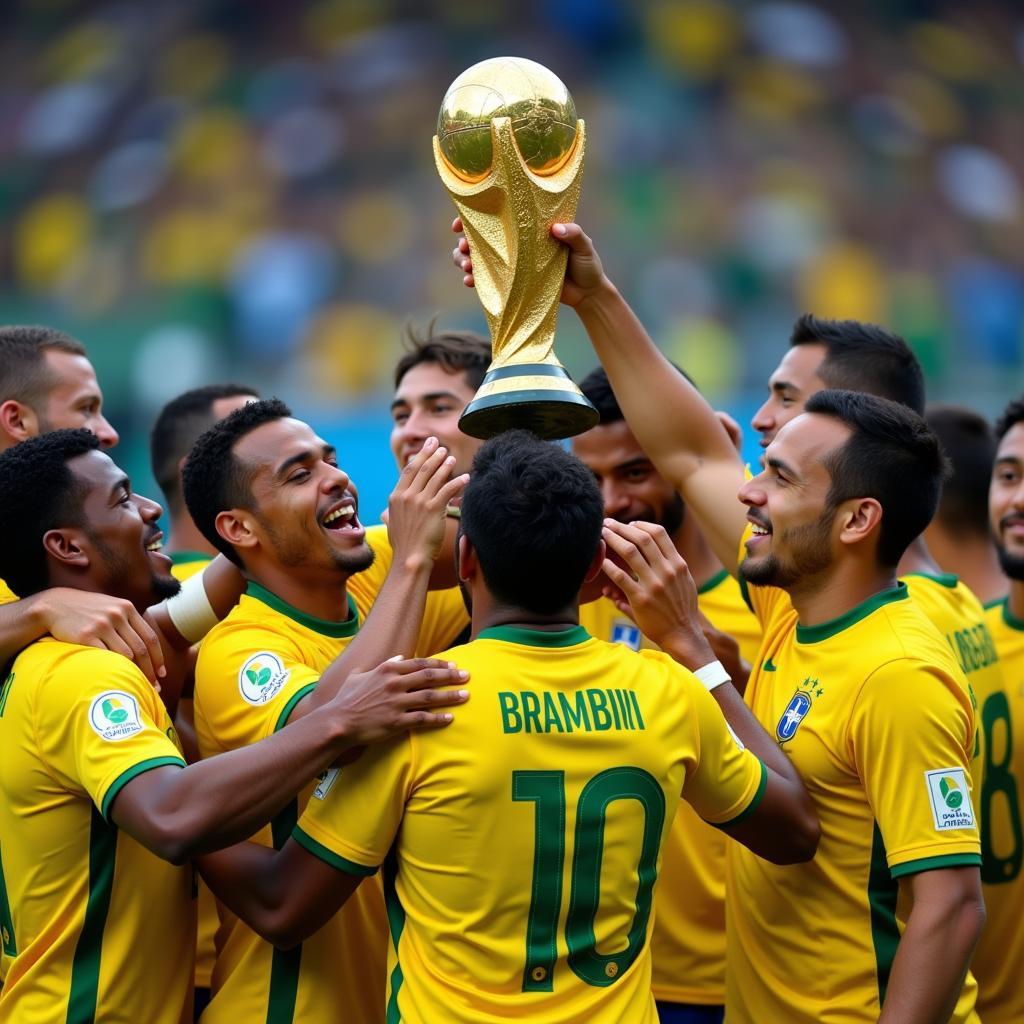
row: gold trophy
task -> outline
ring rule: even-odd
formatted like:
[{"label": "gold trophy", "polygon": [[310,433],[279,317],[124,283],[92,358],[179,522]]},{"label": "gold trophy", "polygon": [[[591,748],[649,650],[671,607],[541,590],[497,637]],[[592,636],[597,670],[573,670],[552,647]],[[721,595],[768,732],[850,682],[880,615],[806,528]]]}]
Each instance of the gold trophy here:
[{"label": "gold trophy", "polygon": [[483,306],[491,335],[493,359],[481,386],[458,422],[462,432],[484,439],[514,427],[523,427],[546,439],[571,437],[597,424],[598,413],[567,374],[553,352],[557,315],[569,250],[549,235],[552,223],[573,221],[579,197],[585,146],[585,128],[564,85],[550,70],[523,58],[503,57],[483,61],[466,70],[452,83],[442,103],[433,147],[438,174],[459,212],[471,248],[476,291]]}]

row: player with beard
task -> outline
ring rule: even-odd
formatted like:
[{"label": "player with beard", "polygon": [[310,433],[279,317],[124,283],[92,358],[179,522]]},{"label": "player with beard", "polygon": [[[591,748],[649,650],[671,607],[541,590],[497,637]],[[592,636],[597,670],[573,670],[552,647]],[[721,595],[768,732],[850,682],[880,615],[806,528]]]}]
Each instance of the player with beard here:
[{"label": "player with beard", "polygon": [[1024,828],[1022,824],[1024,788],[1024,695],[1019,684],[1024,677],[1024,398],[1009,403],[995,427],[996,450],[989,493],[989,520],[1002,570],[1009,584],[1009,596],[987,605],[986,618],[1003,666],[1006,685],[991,691],[979,691],[980,716],[986,739],[986,766],[981,791],[982,879],[990,919],[971,965],[979,984],[978,1008],[986,1024],[1014,1024],[1024,1019],[1024,987],[1020,984],[1024,965],[1024,932],[1020,925],[1020,908],[1024,893]]},{"label": "player with beard", "polygon": [[[250,584],[238,605],[202,642],[196,671],[195,718],[199,751],[205,757],[245,747],[284,730],[332,697],[343,680],[334,666],[358,634],[366,666],[420,649],[443,650],[452,633],[433,634],[419,627],[433,563],[443,540],[446,506],[461,493],[466,477],[450,478],[455,462],[432,436],[405,466],[389,503],[389,560],[376,559],[358,519],[356,490],[337,463],[334,451],[279,400],[250,402],[201,435],[183,468],[184,495],[191,517],[206,539],[242,569]],[[254,1020],[366,1024],[382,1020],[387,923],[380,884],[364,886],[343,912],[296,950],[276,951],[233,915],[222,911],[210,1003],[202,1016],[205,1024]],[[280,848],[309,796],[308,789],[259,834],[258,842]],[[322,777],[317,790],[324,793],[335,784],[336,772]],[[367,630],[360,628],[373,606]]]},{"label": "player with beard", "polygon": [[276,856],[251,844],[205,860],[201,867],[218,893],[284,947],[311,933],[383,863],[395,946],[390,977],[389,1020],[473,1023],[518,1019],[544,1024],[567,1021],[650,1024],[658,1020],[650,989],[649,912],[662,846],[680,794],[728,833],[781,863],[809,857],[818,833],[793,768],[754,721],[727,679],[711,693],[664,652],[628,650],[593,638],[576,623],[580,587],[603,566],[618,577],[646,631],[711,685],[723,679],[697,623],[695,589],[684,564],[661,527],[607,524],[603,539],[630,570],[629,575],[604,561],[601,496],[589,471],[573,456],[520,430],[486,441],[476,456],[464,499],[458,551],[460,579],[472,608],[473,640],[455,649],[485,686],[459,714],[476,712],[450,744],[394,744],[383,758],[369,751],[320,799],[313,799],[286,847]]},{"label": "player with beard", "polygon": [[[659,471],[683,497],[724,566],[741,568],[765,636],[745,696],[760,723],[775,735],[804,777],[822,822],[822,840],[814,862],[797,870],[779,870],[735,849],[728,855],[726,1007],[730,1021],[844,1022],[976,1021],[974,980],[964,985],[968,962],[984,921],[979,872],[980,845],[970,800],[970,757],[975,744],[975,717],[963,671],[896,578],[896,564],[933,515],[946,466],[937,441],[917,414],[891,401],[847,391],[821,391],[770,442],[765,471],[748,482],[735,448],[705,400],[667,362],[605,274],[591,242],[577,225],[555,225],[551,233],[571,248],[562,300],[575,308],[603,363],[631,428]],[[471,264],[460,246],[455,255],[472,284]]]},{"label": "player with beard", "polygon": [[[665,845],[656,898],[655,924],[652,939],[652,984],[662,1022],[684,1021],[688,1024],[722,1021],[725,992],[725,835],[707,824],[685,801],[681,802]],[[761,642],[760,625],[745,603],[737,581],[722,567],[684,507],[680,497],[656,470],[628,427],[603,368],[597,367],[580,382],[581,391],[600,413],[599,425],[572,439],[573,452],[594,475],[603,496],[605,516],[622,523],[643,521],[662,525],[697,583],[698,607],[716,630],[735,640],[746,663],[740,677],[734,676],[741,689]],[[580,623],[591,636],[625,644],[635,650],[651,646],[635,622],[607,597],[580,606]]]},{"label": "player with beard", "polygon": [[[187,767],[165,707],[139,668],[120,654],[46,637],[24,648],[0,689],[0,791],[0,935],[9,970],[0,999],[0,1022],[48,1024],[118,1019],[160,1024],[182,1024],[191,1018],[195,919],[191,857],[250,835],[284,807],[302,787],[349,749],[416,725],[446,724],[450,717],[408,711],[409,706],[437,706],[452,694],[421,689],[431,681],[453,683],[460,675],[445,664],[412,662],[349,676],[344,692],[306,717],[289,733],[236,753]],[[159,505],[132,492],[127,476],[101,451],[95,434],[82,429],[53,431],[0,453],[1,573],[26,596],[54,586],[118,596],[141,611],[180,588],[160,547]]]}]

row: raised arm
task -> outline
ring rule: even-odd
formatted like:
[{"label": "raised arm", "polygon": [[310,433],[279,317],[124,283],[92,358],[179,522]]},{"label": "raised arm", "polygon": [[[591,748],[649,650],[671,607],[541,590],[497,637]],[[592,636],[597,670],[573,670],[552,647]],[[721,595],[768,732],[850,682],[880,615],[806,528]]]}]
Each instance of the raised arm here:
[{"label": "raised arm", "polygon": [[419,659],[388,662],[371,671],[350,676],[344,689],[323,706],[266,740],[180,768],[166,765],[135,776],[114,798],[110,813],[112,821],[161,858],[180,864],[203,852],[215,850],[247,838],[274,817],[310,780],[350,749],[389,738],[411,728],[439,728],[451,722],[451,712],[425,710],[461,704],[468,696],[467,690],[438,689],[465,682],[469,675],[444,662]]},{"label": "raised arm", "polygon": [[[622,564],[607,559],[603,570],[626,595],[640,630],[675,660],[695,673],[716,660],[699,622],[696,588],[686,565],[663,527],[647,523],[622,524],[606,519],[603,539]],[[763,858],[782,865],[812,859],[820,837],[820,826],[806,790],[792,763],[760,725],[731,681],[714,686],[711,692],[735,736],[762,761],[768,772],[763,796],[751,814],[735,824],[723,826],[725,832]]]},{"label": "raised arm", "polygon": [[463,490],[469,479],[465,475],[450,479],[455,460],[430,436],[420,452],[403,468],[399,481],[389,499],[388,531],[394,553],[391,568],[363,626],[354,640],[323,674],[315,689],[302,699],[291,712],[289,722],[329,702],[339,691],[351,673],[363,671],[395,656],[410,657],[414,651],[421,624],[432,567],[442,545],[446,528],[445,510],[449,502]]},{"label": "raised arm", "polygon": [[[731,573],[736,573],[738,545],[745,526],[745,510],[736,495],[744,480],[744,467],[731,439],[709,404],[661,353],[627,303],[607,277],[592,241],[577,224],[554,224],[551,234],[571,249],[561,301],[574,308],[606,370],[629,427],[662,476],[682,495],[720,561]],[[454,253],[468,284],[472,285],[472,264],[464,238]],[[462,223],[457,219],[452,227],[460,231]]]}]

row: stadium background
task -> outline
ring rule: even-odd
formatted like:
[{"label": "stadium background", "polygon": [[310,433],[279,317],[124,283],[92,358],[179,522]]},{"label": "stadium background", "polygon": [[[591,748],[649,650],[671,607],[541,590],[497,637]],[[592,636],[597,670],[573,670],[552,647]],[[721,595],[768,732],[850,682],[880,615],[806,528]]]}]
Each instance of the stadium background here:
[{"label": "stadium background", "polygon": [[[548,64],[570,87],[590,141],[579,219],[596,239],[609,270],[666,352],[688,368],[708,395],[747,424],[799,312],[877,320],[905,334],[925,365],[932,398],[965,402],[990,415],[1019,390],[1024,298],[1024,9],[1013,3],[616,2],[612,0],[456,0],[426,4],[365,0],[75,3],[68,0],[27,0],[0,13],[0,322],[45,322],[68,330],[86,342],[122,440],[118,457],[146,493],[157,494],[146,467],[148,430],[161,403],[190,386],[229,378],[283,397],[338,445],[341,463],[361,487],[364,521],[375,521],[395,475],[387,444],[391,372],[404,322],[484,329],[480,308],[449,263],[451,207],[433,169],[430,141],[440,100],[453,77],[480,58],[513,53]],[[557,350],[572,373],[583,373],[595,362],[573,315],[562,313]],[[746,427],[746,450],[752,458],[757,440]]]}]

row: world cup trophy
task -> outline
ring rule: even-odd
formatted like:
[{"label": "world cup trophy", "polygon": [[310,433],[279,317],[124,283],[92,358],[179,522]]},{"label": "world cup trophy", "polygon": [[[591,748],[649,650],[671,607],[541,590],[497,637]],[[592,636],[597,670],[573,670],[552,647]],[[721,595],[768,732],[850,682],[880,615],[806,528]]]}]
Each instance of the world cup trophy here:
[{"label": "world cup trophy", "polygon": [[476,291],[484,309],[492,340],[492,361],[481,387],[458,421],[462,432],[484,439],[514,427],[523,427],[548,440],[577,435],[598,423],[598,413],[567,374],[553,352],[556,322],[569,250],[550,235],[552,223],[573,221],[579,197],[585,146],[585,128],[563,83],[548,69],[524,58],[500,57],[478,63],[461,74],[449,88],[442,103],[433,148],[438,174],[459,212],[471,248]]}]

